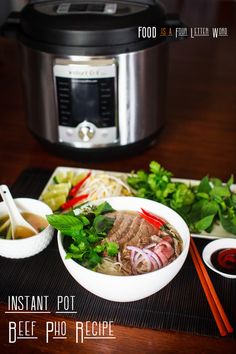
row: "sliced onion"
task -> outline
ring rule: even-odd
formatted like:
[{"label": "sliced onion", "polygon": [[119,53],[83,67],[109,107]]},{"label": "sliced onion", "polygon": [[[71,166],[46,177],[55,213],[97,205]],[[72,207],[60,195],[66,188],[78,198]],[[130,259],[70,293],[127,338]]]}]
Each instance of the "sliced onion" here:
[{"label": "sliced onion", "polygon": [[147,264],[147,272],[150,272],[151,268],[151,261],[147,254],[141,249],[139,247],[133,246],[127,246],[126,249],[131,250],[131,263],[133,271],[137,274],[138,273],[143,273],[139,271],[138,271],[137,267],[140,263],[145,261]]},{"label": "sliced onion", "polygon": [[143,251],[150,256],[151,261],[154,267],[154,269],[159,269],[163,266],[161,261],[159,257],[154,252],[149,250],[150,249],[144,248]]},{"label": "sliced onion", "polygon": [[164,267],[168,262],[168,259],[163,252],[159,249],[156,251],[155,252],[155,253],[160,259]]}]

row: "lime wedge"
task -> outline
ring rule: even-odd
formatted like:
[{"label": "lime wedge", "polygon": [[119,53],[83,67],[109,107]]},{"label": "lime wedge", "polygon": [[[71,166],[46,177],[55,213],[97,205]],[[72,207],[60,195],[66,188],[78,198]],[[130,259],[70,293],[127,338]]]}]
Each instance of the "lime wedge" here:
[{"label": "lime wedge", "polygon": [[72,170],[68,170],[70,171],[64,172],[58,173],[58,174],[54,176],[54,179],[53,177],[55,183],[57,184],[66,183],[70,182],[71,183],[74,176],[74,172]]},{"label": "lime wedge", "polygon": [[82,174],[75,175],[72,180],[71,182],[73,186],[75,185],[87,175],[84,173],[80,173]]},{"label": "lime wedge", "polygon": [[43,199],[46,204],[53,210],[51,211],[55,211],[59,209],[62,204],[66,202],[66,196],[64,195],[59,195],[53,198],[49,198]]},{"label": "lime wedge", "polygon": [[64,193],[68,193],[71,187],[71,183],[69,182],[67,183],[61,183],[57,184],[49,185],[46,192],[50,191],[54,191]]}]

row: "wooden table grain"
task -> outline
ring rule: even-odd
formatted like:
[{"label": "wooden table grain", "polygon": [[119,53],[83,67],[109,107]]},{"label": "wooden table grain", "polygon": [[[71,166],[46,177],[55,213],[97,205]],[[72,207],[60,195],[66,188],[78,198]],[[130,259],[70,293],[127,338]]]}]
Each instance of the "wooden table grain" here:
[{"label": "wooden table grain", "polygon": [[[214,38],[196,38],[170,43],[169,71],[167,82],[166,125],[158,135],[156,144],[143,152],[132,156],[123,156],[119,159],[94,161],[90,159],[84,161],[74,160],[51,153],[31,135],[27,127],[25,103],[21,80],[21,68],[16,43],[12,40],[0,39],[0,183],[12,184],[22,170],[31,167],[38,167],[53,169],[58,166],[69,166],[129,172],[134,169],[147,169],[150,160],[157,160],[177,177],[199,179],[205,175],[216,176],[226,181],[232,173],[236,175],[236,33],[235,29],[236,15],[236,1],[177,1],[165,0],[168,9],[180,12],[182,20],[190,27],[228,27],[228,37]],[[37,320],[39,341],[21,341],[16,345],[8,343],[8,321],[12,320],[11,314],[4,314],[7,305],[0,304],[0,353],[101,353],[105,354],[132,353],[235,353],[236,342],[230,338],[213,338],[182,333],[167,332],[114,325],[115,341],[88,341],[82,344],[75,344],[72,338],[74,325],[73,320],[67,320],[68,332],[68,340],[46,344],[43,337],[45,321],[59,319],[51,315],[36,315],[18,316],[19,320]]]}]

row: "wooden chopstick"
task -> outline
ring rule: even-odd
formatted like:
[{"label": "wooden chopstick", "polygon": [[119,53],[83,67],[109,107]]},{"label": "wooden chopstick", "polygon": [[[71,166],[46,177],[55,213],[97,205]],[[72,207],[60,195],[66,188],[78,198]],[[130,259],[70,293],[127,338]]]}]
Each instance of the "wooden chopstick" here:
[{"label": "wooden chopstick", "polygon": [[201,283],[207,299],[221,336],[225,336],[229,333],[233,333],[233,329],[227,317],[218,297],[215,290],[213,285],[207,272],[200,256],[194,241],[192,237],[190,239],[190,253],[192,257],[199,279]]}]

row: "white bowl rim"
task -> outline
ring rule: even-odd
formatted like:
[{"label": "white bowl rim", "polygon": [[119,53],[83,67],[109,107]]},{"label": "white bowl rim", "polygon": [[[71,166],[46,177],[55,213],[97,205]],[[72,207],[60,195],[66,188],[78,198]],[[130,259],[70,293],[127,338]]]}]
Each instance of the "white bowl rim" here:
[{"label": "white bowl rim", "polygon": [[102,273],[96,272],[81,265],[72,259],[65,259],[66,252],[63,246],[62,239],[63,236],[59,230],[57,233],[57,238],[60,255],[64,257],[63,261],[65,260],[69,266],[77,266],[90,273],[95,273],[99,277],[105,277],[114,279],[114,277],[122,279],[131,279],[139,277],[152,277],[156,272],[160,272],[157,274],[165,273],[169,269],[173,267],[177,263],[175,262],[180,262],[183,257],[186,258],[185,253],[188,252],[189,247],[190,243],[190,235],[189,229],[186,223],[182,217],[176,212],[172,209],[162,204],[155,201],[142,198],[126,196],[118,196],[116,197],[104,198],[83,204],[82,208],[90,205],[98,204],[104,201],[108,201],[112,199],[121,199],[126,198],[138,200],[143,201],[145,200],[151,203],[154,203],[161,206],[175,214],[183,225],[188,233],[189,237],[186,239],[186,243],[184,248],[179,256],[170,263],[162,268],[151,272],[143,273],[145,274],[129,275],[124,276],[122,275],[113,275]]}]

